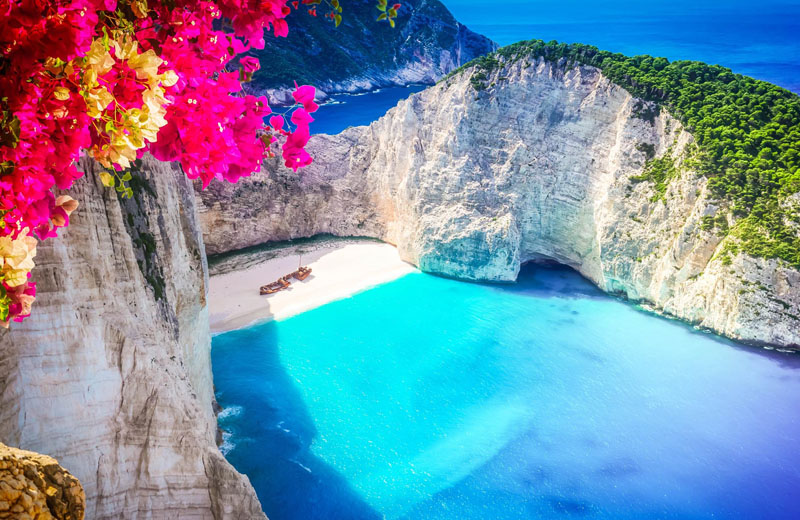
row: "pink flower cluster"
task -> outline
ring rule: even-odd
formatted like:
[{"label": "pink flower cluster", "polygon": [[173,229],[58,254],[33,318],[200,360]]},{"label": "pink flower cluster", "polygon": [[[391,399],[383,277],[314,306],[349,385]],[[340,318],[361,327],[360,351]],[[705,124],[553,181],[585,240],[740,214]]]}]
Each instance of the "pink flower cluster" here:
[{"label": "pink flower cluster", "polygon": [[296,88],[293,94],[293,99],[303,107],[293,111],[290,121],[297,127],[291,134],[283,129],[285,122],[282,116],[270,118],[270,124],[274,129],[287,137],[282,147],[285,165],[293,169],[294,171],[311,163],[312,159],[304,148],[310,137],[310,130],[309,125],[314,119],[309,115],[318,109],[318,105],[314,102],[315,88],[307,85],[299,86],[295,83]]},{"label": "pink flower cluster", "polygon": [[[232,58],[250,48],[263,48],[265,28],[278,36],[287,36],[286,16],[291,11],[285,0],[225,0],[205,1],[171,0],[0,0],[0,236],[15,238],[29,231],[44,240],[69,223],[69,211],[58,204],[53,189],[67,190],[81,174],[74,163],[85,148],[98,152],[119,171],[126,161],[117,162],[113,152],[122,140],[139,157],[148,151],[160,160],[179,161],[188,177],[201,179],[204,187],[214,178],[232,181],[257,171],[278,136],[284,136],[283,155],[286,165],[295,169],[312,162],[304,148],[309,138],[310,112],[316,110],[313,87],[299,87],[294,96],[300,105],[291,116],[295,131],[263,123],[271,111],[266,98],[242,94],[241,81],[260,68],[257,59],[248,56],[240,61],[241,72],[227,70]],[[9,317],[18,320],[26,316],[35,292],[33,283],[7,287],[0,277],[0,300],[5,301]],[[134,112],[155,121],[152,136],[132,134],[124,119]],[[108,42],[136,45],[126,56],[147,57],[136,70]],[[152,78],[168,77],[172,80],[153,87]],[[103,76],[86,78],[98,70]],[[87,81],[93,82],[94,90],[87,89]]]}]

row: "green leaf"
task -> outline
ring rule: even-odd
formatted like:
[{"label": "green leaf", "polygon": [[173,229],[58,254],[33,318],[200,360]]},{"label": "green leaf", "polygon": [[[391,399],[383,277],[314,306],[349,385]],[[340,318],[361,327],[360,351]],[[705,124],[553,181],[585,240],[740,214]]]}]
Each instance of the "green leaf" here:
[{"label": "green leaf", "polygon": [[395,23],[393,19],[389,18],[389,23],[392,28],[396,27],[395,26]]},{"label": "green leaf", "polygon": [[395,17],[397,16],[397,12],[394,8],[390,8],[388,11],[389,18],[390,17]]},{"label": "green leaf", "polygon": [[336,27],[338,27],[340,24],[342,20],[342,19],[341,15],[337,14],[334,16],[335,26]]},{"label": "green leaf", "polygon": [[331,5],[335,8],[339,8],[340,4],[339,5],[339,0],[332,0],[331,3]]},{"label": "green leaf", "polygon": [[130,181],[132,178],[131,172],[130,171],[126,171],[122,177],[121,181],[122,180],[124,182]]},{"label": "green leaf", "polygon": [[[10,175],[15,170],[15,165],[13,161],[4,161],[0,163],[0,176],[5,175]],[[0,228],[2,228],[3,221],[0,219]]]},{"label": "green leaf", "polygon": [[383,13],[378,16],[377,21],[380,21],[386,19],[387,17],[386,13]]}]

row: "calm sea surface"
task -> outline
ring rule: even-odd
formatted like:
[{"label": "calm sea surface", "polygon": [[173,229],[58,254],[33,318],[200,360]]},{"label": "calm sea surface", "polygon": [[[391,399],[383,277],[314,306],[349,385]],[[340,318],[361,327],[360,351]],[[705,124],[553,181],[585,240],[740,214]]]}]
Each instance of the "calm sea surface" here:
[{"label": "calm sea surface", "polygon": [[312,115],[315,120],[311,126],[312,133],[319,134],[336,134],[351,126],[367,125],[383,116],[388,110],[396,105],[398,101],[424,89],[424,85],[414,85],[406,87],[390,87],[367,93],[351,95],[347,94],[335,95],[332,101],[324,104]]},{"label": "calm sea surface", "polygon": [[464,283],[417,273],[286,320],[215,336],[212,351],[217,397],[224,410],[220,416],[228,459],[251,479],[269,519],[404,519],[433,520],[559,518],[647,519],[800,519],[800,356],[741,347],[675,322],[654,317],[606,296],[569,269],[525,268],[517,285],[499,286]]},{"label": "calm sea surface", "polygon": [[[647,54],[666,57],[672,60],[697,60],[728,67],[739,73],[769,81],[800,94],[800,1],[700,1],[674,0],[630,1],[608,0],[603,2],[579,0],[510,0],[499,3],[489,0],[450,0],[445,2],[457,19],[473,30],[487,36],[504,46],[527,38],[591,44],[603,49],[630,55]],[[324,105],[314,116],[316,120],[312,127],[314,133],[337,133],[349,126],[364,125],[376,120],[399,101],[422,88],[417,86],[406,88],[388,88],[375,93],[355,96],[343,95],[335,96],[335,104]]]},{"label": "calm sea surface", "polygon": [[581,0],[509,0],[499,3],[488,0],[446,0],[446,4],[460,22],[504,45],[527,39],[538,39],[591,44],[603,49],[629,55],[646,54],[666,57],[672,60],[697,60],[729,67],[737,72],[775,83],[796,92],[800,92],[800,0],[765,0],[755,1],[729,0],[660,0],[638,1],[605,0],[601,2]]}]

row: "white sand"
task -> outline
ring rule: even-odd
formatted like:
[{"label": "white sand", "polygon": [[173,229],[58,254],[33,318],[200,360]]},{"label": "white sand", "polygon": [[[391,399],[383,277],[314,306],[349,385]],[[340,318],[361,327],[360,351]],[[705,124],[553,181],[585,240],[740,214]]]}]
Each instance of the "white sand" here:
[{"label": "white sand", "polygon": [[210,276],[209,299],[210,329],[213,334],[248,326],[256,322],[283,319],[339,299],[344,298],[373,286],[393,280],[415,270],[413,266],[402,261],[393,246],[377,242],[333,242],[303,254],[302,263],[312,268],[312,274],[302,282],[292,278],[288,289],[269,295],[259,296],[259,287],[298,269],[298,252],[288,247],[285,255],[267,259],[260,263],[222,274]]}]

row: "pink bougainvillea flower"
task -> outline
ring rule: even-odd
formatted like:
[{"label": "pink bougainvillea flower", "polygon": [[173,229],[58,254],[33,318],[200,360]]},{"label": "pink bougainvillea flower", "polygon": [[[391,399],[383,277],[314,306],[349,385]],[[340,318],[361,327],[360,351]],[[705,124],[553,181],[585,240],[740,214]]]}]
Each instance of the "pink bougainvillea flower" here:
[{"label": "pink bougainvillea flower", "polygon": [[292,95],[296,102],[302,104],[305,110],[309,113],[313,113],[318,109],[318,105],[314,102],[315,94],[315,87],[307,85],[299,86],[298,87],[295,81],[295,89]]},{"label": "pink bougainvillea flower", "polygon": [[246,56],[241,58],[239,62],[242,68],[245,72],[252,73],[258,71],[260,68],[260,63],[258,59],[252,56]]},{"label": "pink bougainvillea flower", "polygon": [[[312,162],[312,158],[304,149],[310,137],[308,125],[299,125],[297,129],[288,136],[286,141],[282,147],[283,152],[282,154],[286,166],[293,169],[295,172],[299,168],[306,166]],[[296,113],[303,109],[298,109]],[[311,117],[306,114],[307,117]]]},{"label": "pink bougainvillea flower", "polygon": [[29,316],[31,311],[31,306],[35,298],[36,292],[35,283],[29,281],[21,285],[14,287],[5,286],[7,294],[11,301],[9,308],[9,318],[17,322],[21,322],[25,318]]},{"label": "pink bougainvillea flower", "polygon": [[288,26],[287,22],[283,19],[276,19],[273,23],[274,35],[278,37],[284,37],[288,36]]},{"label": "pink bougainvillea flower", "polygon": [[180,156],[181,147],[182,145],[180,135],[177,126],[174,122],[168,122],[167,125],[161,128],[158,133],[156,141],[150,144],[150,151],[155,158],[167,162],[177,160]]},{"label": "pink bougainvillea flower", "polygon": [[306,110],[302,108],[297,108],[292,114],[291,119],[290,117],[292,123],[299,127],[305,127],[307,131],[309,123],[315,120],[310,116]]},{"label": "pink bougainvillea flower", "polygon": [[285,122],[284,118],[281,116],[272,116],[269,120],[269,126],[273,128],[274,130],[279,131],[283,129]]}]

